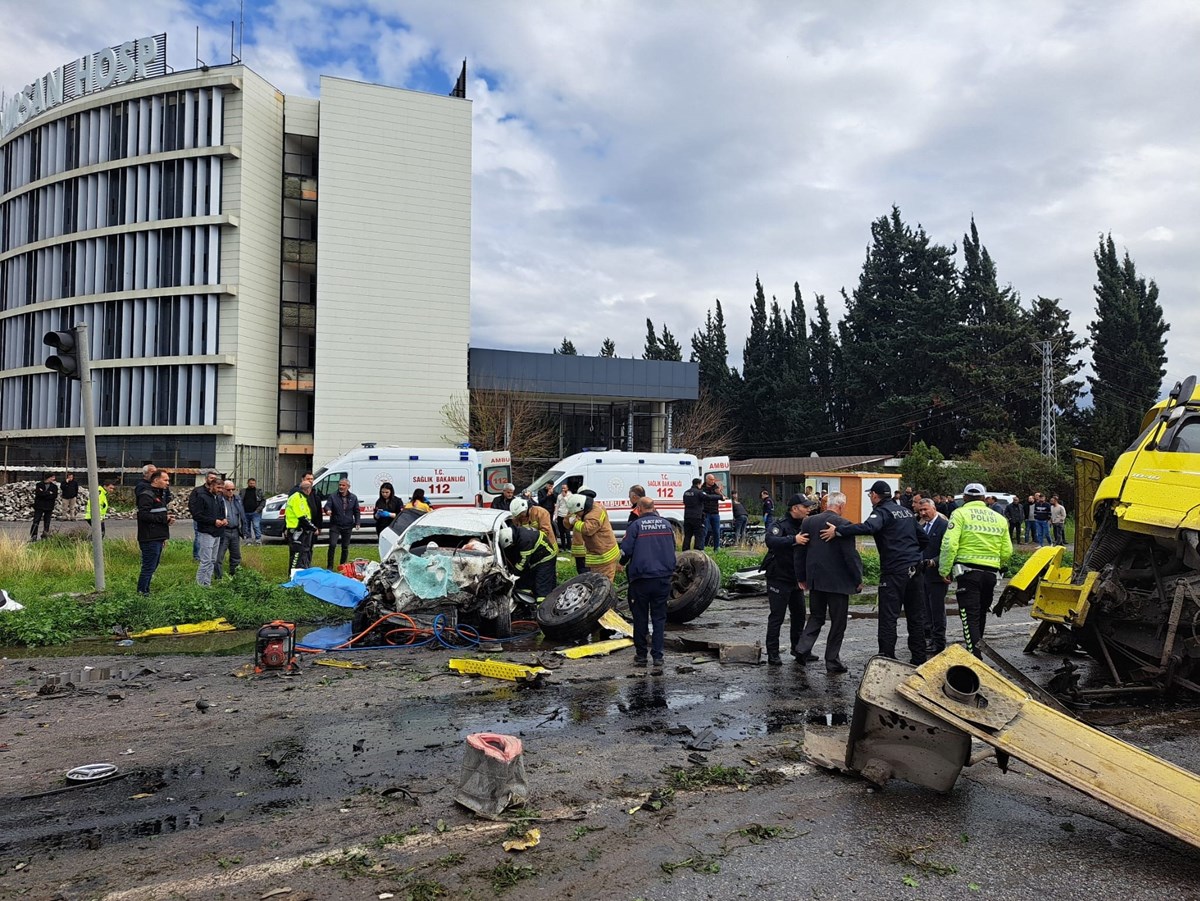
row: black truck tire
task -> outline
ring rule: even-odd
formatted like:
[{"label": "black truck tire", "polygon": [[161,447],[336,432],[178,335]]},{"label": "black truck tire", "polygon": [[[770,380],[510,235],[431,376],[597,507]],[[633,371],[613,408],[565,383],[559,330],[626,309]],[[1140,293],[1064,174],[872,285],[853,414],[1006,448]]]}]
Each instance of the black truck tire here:
[{"label": "black truck tire", "polygon": [[585,572],[559,585],[547,595],[538,608],[536,616],[539,626],[546,637],[557,640],[572,640],[585,637],[597,628],[599,620],[615,603],[616,596],[613,584],[604,576],[598,573]]},{"label": "black truck tire", "polygon": [[686,623],[700,616],[711,604],[720,588],[721,578],[720,569],[714,560],[702,551],[690,550],[678,553],[676,568],[672,578],[672,589],[667,608],[667,621],[673,623]]}]

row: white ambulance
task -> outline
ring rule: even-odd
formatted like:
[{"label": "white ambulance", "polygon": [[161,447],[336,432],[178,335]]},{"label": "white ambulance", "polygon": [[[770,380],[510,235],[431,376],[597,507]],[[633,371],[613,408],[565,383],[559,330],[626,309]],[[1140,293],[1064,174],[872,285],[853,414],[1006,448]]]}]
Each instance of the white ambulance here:
[{"label": "white ambulance", "polygon": [[615,531],[622,532],[627,524],[630,507],[628,492],[633,485],[641,485],[653,500],[660,515],[681,527],[683,520],[683,495],[696,477],[703,481],[710,472],[722,486],[724,499],[718,506],[723,527],[732,523],[732,506],[730,498],[730,466],[728,456],[701,458],[685,453],[648,453],[606,450],[594,450],[573,455],[560,461],[527,488],[535,499],[542,484],[551,484],[556,498],[565,482],[573,492],[581,486],[596,491],[596,502],[605,508]]},{"label": "white ambulance", "polygon": [[[351,491],[359,497],[361,513],[361,529],[374,530],[374,506],[382,483],[390,481],[398,498],[406,504],[417,487],[424,489],[426,501],[433,508],[486,506],[501,492],[504,484],[511,481],[511,454],[507,451],[479,451],[469,448],[426,448],[378,447],[370,442],[333,460],[314,473],[314,491],[324,498],[336,493],[341,479],[349,479]],[[284,530],[283,513],[288,494],[280,494],[269,499],[264,509],[262,525],[264,535],[281,538]]]}]

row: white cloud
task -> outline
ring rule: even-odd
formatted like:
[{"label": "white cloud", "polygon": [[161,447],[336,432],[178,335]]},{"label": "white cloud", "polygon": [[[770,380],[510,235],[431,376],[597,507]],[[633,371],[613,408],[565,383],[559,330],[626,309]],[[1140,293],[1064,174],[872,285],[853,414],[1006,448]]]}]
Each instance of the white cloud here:
[{"label": "white cloud", "polygon": [[[1200,70],[1200,5],[1182,0],[1085,5],[1065,0],[998,4],[755,2],[527,0],[277,0],[248,15],[246,61],[285,91],[315,94],[321,72],[401,84],[423,71],[442,71],[447,92],[466,56],[474,111],[473,333],[477,344],[549,350],[566,334],[591,353],[610,335],[622,354],[640,353],[647,315],[685,343],[717,296],[723,300],[735,353],[744,337],[755,274],[784,302],[798,279],[811,311],[813,294],[824,293],[837,316],[839,288],[855,285],[872,221],[895,205],[942,243],[959,243],[972,214],[1001,274],[1025,296],[1061,296],[1082,335],[1092,314],[1093,253],[1100,235],[1113,232],[1146,277],[1156,279],[1169,322],[1170,380],[1200,369],[1200,348],[1185,337],[1200,330],[1200,266],[1193,251],[1200,242],[1200,122],[1185,113]],[[169,0],[127,6],[108,1],[71,5],[71,17],[35,7],[0,38],[5,80],[12,88],[101,42],[171,27],[173,57],[189,56],[196,14]],[[235,0],[205,6],[210,52],[219,53],[219,23],[236,16]]]}]

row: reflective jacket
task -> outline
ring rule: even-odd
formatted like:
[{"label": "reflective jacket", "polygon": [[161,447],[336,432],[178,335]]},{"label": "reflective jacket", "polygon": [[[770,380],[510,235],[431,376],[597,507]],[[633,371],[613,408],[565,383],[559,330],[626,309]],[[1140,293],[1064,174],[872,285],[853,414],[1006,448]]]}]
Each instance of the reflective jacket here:
[{"label": "reflective jacket", "polygon": [[523,524],[537,529],[544,537],[547,543],[557,552],[558,545],[550,515],[541,505],[531,505],[523,518]]},{"label": "reflective jacket", "polygon": [[626,567],[627,579],[631,582],[641,579],[659,579],[672,577],[676,566],[675,533],[671,523],[655,512],[640,515],[635,521],[628,525],[620,545],[621,559]]},{"label": "reflective jacket", "polygon": [[290,495],[285,506],[285,528],[290,529],[295,529],[303,526],[313,526],[311,518],[311,509],[308,498],[300,490]]},{"label": "reflective jacket", "polygon": [[954,511],[943,537],[938,570],[943,577],[949,576],[955,563],[980,566],[999,571],[1013,555],[1008,520],[988,507],[981,501],[970,501]]},{"label": "reflective jacket", "polygon": [[588,567],[602,566],[618,559],[620,554],[616,539],[605,509],[594,503],[591,508],[573,526],[574,531],[582,537],[585,553],[585,562]]},{"label": "reflective jacket", "polygon": [[922,549],[928,541],[914,513],[903,507],[890,497],[874,507],[866,520],[859,524],[838,527],[837,535],[873,535],[878,550],[882,572],[897,572],[918,566],[922,559]]},{"label": "reflective jacket", "polygon": [[[100,514],[100,520],[103,520],[107,515],[109,507],[109,502],[106,490],[102,486],[98,488],[98,495]],[[85,505],[84,519],[89,522],[92,518],[91,509],[90,490]]]},{"label": "reflective jacket", "polygon": [[510,548],[509,557],[514,560],[513,568],[516,573],[522,574],[547,561],[555,559],[557,553],[556,549],[551,547],[539,529],[518,526],[513,528],[513,542]]}]

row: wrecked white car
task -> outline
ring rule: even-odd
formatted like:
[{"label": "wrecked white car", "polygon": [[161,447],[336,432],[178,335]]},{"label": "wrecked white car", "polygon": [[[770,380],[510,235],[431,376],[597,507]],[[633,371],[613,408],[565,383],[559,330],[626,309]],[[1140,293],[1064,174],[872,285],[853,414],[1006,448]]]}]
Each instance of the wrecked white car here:
[{"label": "wrecked white car", "polygon": [[504,562],[498,543],[498,530],[509,522],[509,512],[487,508],[445,508],[423,514],[407,510],[379,536],[380,564],[367,581],[368,595],[356,608],[353,627],[356,637],[365,631],[369,634],[355,644],[387,643],[383,634],[378,642],[370,640],[369,629],[394,630],[397,624],[387,619],[389,614],[401,613],[429,618],[444,613],[450,626],[465,622],[492,636],[503,637],[510,635],[512,613],[517,600],[514,590],[516,579]]}]

